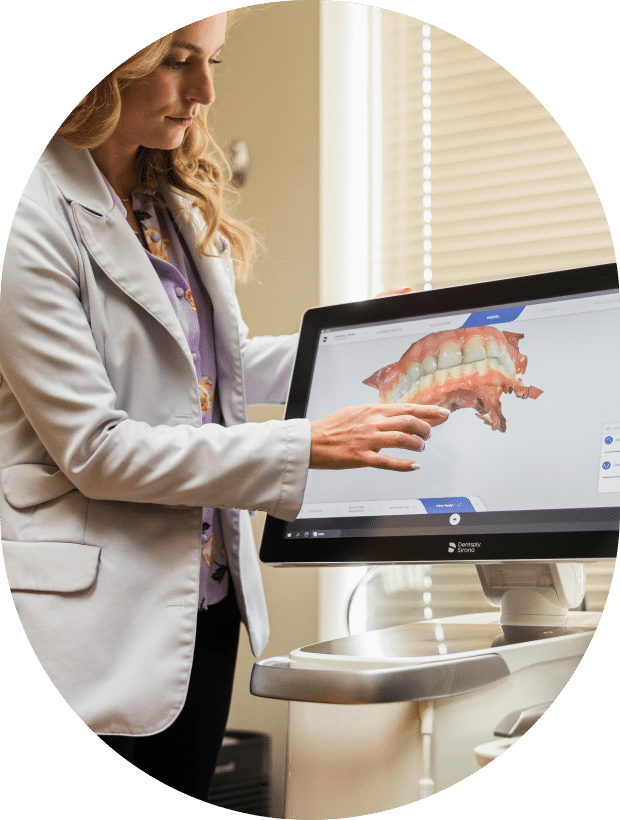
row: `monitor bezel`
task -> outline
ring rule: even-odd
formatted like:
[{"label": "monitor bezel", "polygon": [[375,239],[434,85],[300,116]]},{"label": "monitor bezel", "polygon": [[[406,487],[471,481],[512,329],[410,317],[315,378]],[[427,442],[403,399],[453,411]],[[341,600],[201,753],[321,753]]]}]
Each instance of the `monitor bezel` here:
[{"label": "monitor bezel", "polygon": [[[451,538],[446,535],[381,536],[381,558],[376,557],[375,539],[371,537],[303,539],[287,540],[285,536],[287,522],[267,514],[260,549],[260,559],[265,564],[275,566],[337,566],[427,563],[470,563],[574,561],[584,562],[614,559],[618,548],[618,528],[528,533],[511,531],[476,536],[475,527],[462,529],[457,537],[478,541],[482,545],[470,559],[446,551],[446,547]],[[617,264],[604,264],[465,285],[309,309],[303,317],[284,419],[305,418],[320,334],[325,329],[406,320],[456,312],[464,313],[532,301],[576,296],[599,292],[618,291]],[[290,555],[293,542],[297,550],[303,543],[304,557]],[[411,557],[411,540],[416,544],[415,557]]]}]

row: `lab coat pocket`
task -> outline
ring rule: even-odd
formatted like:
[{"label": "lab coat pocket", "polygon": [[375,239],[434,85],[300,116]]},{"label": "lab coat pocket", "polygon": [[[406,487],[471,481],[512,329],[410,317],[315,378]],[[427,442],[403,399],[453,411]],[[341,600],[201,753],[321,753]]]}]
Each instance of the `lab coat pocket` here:
[{"label": "lab coat pocket", "polygon": [[2,540],[2,548],[8,582],[12,591],[55,593],[73,593],[85,591],[93,585],[97,577],[101,548],[96,546],[75,543],[11,541]]}]

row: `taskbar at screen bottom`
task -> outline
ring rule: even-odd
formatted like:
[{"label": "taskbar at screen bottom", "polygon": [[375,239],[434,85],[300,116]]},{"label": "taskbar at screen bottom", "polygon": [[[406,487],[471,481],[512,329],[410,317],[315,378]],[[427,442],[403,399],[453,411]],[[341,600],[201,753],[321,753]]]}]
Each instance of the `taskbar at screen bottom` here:
[{"label": "taskbar at screen bottom", "polygon": [[264,563],[283,565],[334,565],[388,563],[428,563],[462,561],[482,562],[497,561],[581,561],[614,559],[618,549],[618,525],[620,510],[615,507],[569,510],[531,511],[516,513],[480,513],[461,516],[458,523],[450,523],[451,516],[411,516],[381,518],[306,519],[288,524],[268,517],[259,556]]},{"label": "taskbar at screen bottom", "polygon": [[486,534],[564,532],[584,532],[604,530],[618,531],[620,508],[594,508],[489,512],[475,513],[389,516],[300,519],[285,525],[283,536],[288,539],[389,537],[445,535],[458,538],[469,533]]}]

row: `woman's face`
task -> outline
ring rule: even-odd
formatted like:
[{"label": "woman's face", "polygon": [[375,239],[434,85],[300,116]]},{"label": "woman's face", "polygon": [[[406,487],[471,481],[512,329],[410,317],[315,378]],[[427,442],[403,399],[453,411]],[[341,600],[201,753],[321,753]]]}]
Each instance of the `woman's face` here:
[{"label": "woman's face", "polygon": [[226,14],[224,13],[194,23],[178,30],[174,34],[170,50],[162,64],[144,78],[132,82],[122,91],[122,104],[120,120],[113,136],[114,141],[133,150],[139,146],[169,150],[180,146],[186,131],[199,111],[199,105],[208,105],[214,101],[213,69],[225,40]]}]

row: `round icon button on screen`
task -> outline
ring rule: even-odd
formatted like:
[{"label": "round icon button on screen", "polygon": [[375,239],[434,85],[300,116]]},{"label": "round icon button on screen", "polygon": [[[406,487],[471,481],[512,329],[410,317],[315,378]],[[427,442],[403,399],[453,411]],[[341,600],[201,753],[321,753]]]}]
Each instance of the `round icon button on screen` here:
[{"label": "round icon button on screen", "polygon": [[457,525],[460,521],[460,515],[455,513],[455,514],[451,515],[449,520],[451,525]]}]

